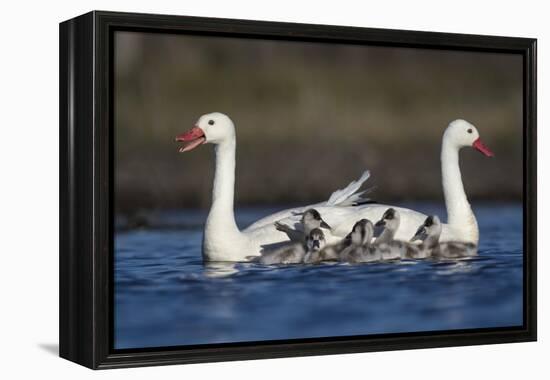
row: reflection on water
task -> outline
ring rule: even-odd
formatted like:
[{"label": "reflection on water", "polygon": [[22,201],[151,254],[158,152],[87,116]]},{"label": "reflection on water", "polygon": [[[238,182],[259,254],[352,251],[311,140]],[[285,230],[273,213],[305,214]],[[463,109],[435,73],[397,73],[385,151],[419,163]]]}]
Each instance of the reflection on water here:
[{"label": "reflection on water", "polygon": [[[479,258],[439,261],[405,261],[398,263],[302,265],[279,267],[248,263],[210,263],[203,266],[200,247],[202,235],[201,225],[204,215],[200,213],[173,212],[156,216],[160,223],[146,229],[121,231],[116,234],[115,265],[115,348],[153,347],[196,344],[420,331],[510,326],[522,325],[522,226],[521,207],[517,205],[497,206],[474,205],[481,231]],[[239,210],[239,225],[246,225],[272,210]],[[414,207],[429,213],[444,215],[444,211],[433,205],[422,204]]]},{"label": "reflection on water", "polygon": [[217,278],[228,277],[238,272],[239,268],[237,267],[237,263],[223,262],[210,262],[204,264],[204,276],[211,278]]}]

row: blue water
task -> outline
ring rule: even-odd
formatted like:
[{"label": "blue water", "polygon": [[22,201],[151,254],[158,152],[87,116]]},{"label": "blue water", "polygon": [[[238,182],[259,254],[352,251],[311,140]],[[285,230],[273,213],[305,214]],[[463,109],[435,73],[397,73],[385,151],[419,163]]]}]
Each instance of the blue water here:
[{"label": "blue water", "polygon": [[[522,285],[523,281],[522,214],[521,205],[474,205],[480,228],[479,258],[448,261],[408,261],[399,263],[304,265],[280,267],[248,263],[203,265],[201,258],[202,224],[206,215],[200,211],[184,211],[155,214],[150,228],[118,231],[115,238],[115,317],[114,342],[117,349],[268,340],[494,327],[521,326],[523,312]],[[237,210],[238,224],[244,226],[274,210],[264,208]],[[445,211],[436,205],[420,204],[412,207],[425,212],[445,215]]]}]

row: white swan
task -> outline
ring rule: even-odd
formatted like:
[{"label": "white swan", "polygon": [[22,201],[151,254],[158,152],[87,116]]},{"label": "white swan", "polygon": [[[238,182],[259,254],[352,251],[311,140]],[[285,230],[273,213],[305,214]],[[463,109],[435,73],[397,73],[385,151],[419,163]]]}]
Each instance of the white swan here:
[{"label": "white swan", "polygon": [[[178,151],[186,152],[206,143],[211,143],[215,145],[216,158],[214,183],[212,197],[212,205],[205,225],[202,249],[204,261],[249,261],[255,257],[260,255],[260,251],[266,246],[289,240],[287,234],[276,229],[274,222],[283,219],[287,225],[294,225],[300,222],[301,213],[310,208],[323,206],[323,213],[330,214],[333,209],[343,210],[355,208],[354,203],[362,200],[361,195],[365,192],[359,192],[360,186],[370,177],[367,170],[360,179],[351,183],[344,189],[334,192],[328,201],[299,208],[285,210],[263,218],[242,231],[237,226],[234,215],[235,156],[236,144],[235,130],[233,122],[224,114],[215,112],[201,116],[194,127],[187,132],[176,137],[176,141],[186,143]],[[332,237],[332,241],[339,238]]]},{"label": "white swan", "polygon": [[[327,244],[331,244],[345,237],[357,220],[365,218],[378,221],[389,206],[385,205],[371,204],[349,207],[360,200],[361,193],[357,191],[370,174],[366,171],[361,178],[344,189],[333,193],[327,202],[282,211],[263,218],[242,231],[238,229],[234,216],[235,151],[236,147],[235,128],[230,118],[218,112],[201,116],[194,127],[189,131],[179,136],[175,139],[186,144],[178,151],[183,152],[189,151],[205,143],[215,144],[216,158],[216,166],[213,190],[212,205],[206,222],[203,239],[203,260],[208,261],[248,261],[259,254],[263,246],[288,240],[287,235],[275,229],[274,222],[279,221],[288,225],[296,224],[300,218],[295,214],[303,212],[309,208],[315,208],[332,228],[331,233],[325,235]],[[490,150],[481,143],[477,129],[465,120],[457,120],[450,123],[443,136],[441,159],[444,191],[449,223],[444,225],[440,241],[457,240],[470,242],[477,244],[479,237],[477,222],[465,195],[458,160],[458,152],[462,147],[471,146],[488,156],[492,156]],[[411,210],[395,207],[401,215],[401,225],[394,238],[406,241],[410,239],[425,219],[427,215]]]},{"label": "white swan", "polygon": [[[493,153],[482,143],[476,127],[464,120],[459,119],[450,123],[443,134],[441,156],[442,183],[448,219],[448,224],[442,224],[441,242],[452,241],[468,242],[477,245],[479,240],[479,233],[477,221],[465,194],[459,164],[459,151],[464,147],[472,147],[488,157],[492,157]],[[395,234],[394,239],[402,241],[409,241],[419,227],[425,220],[427,215],[413,210],[381,204],[367,204],[356,207],[350,208],[337,207],[329,209],[321,205],[315,207],[325,220],[332,228],[330,232],[333,236],[344,237],[351,229],[356,221],[362,219],[377,220],[381,219],[384,213],[391,207],[399,213],[401,219],[399,227]],[[284,219],[279,222],[289,224]],[[327,243],[331,243],[327,237]]]}]

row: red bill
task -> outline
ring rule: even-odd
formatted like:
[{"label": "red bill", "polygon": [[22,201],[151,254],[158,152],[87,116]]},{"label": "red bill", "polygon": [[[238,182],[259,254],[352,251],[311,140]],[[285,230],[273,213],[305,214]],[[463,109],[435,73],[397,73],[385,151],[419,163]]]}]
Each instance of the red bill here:
[{"label": "red bill", "polygon": [[186,132],[175,137],[175,142],[183,142],[184,144],[179,150],[180,153],[189,151],[206,142],[206,138],[203,131],[198,127],[194,127]]}]

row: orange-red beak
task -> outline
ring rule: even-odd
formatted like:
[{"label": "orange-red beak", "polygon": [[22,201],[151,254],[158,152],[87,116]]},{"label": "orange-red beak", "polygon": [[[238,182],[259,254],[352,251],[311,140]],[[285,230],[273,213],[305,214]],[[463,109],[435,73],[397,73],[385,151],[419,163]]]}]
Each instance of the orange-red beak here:
[{"label": "orange-red beak", "polygon": [[186,144],[179,149],[180,153],[184,152],[189,151],[206,142],[206,139],[203,131],[198,127],[194,127],[186,132],[175,137],[175,142],[183,142]]},{"label": "orange-red beak", "polygon": [[479,151],[483,154],[488,157],[492,157],[495,155],[494,154],[488,147],[484,145],[480,138],[477,138],[472,145],[472,147]]}]

